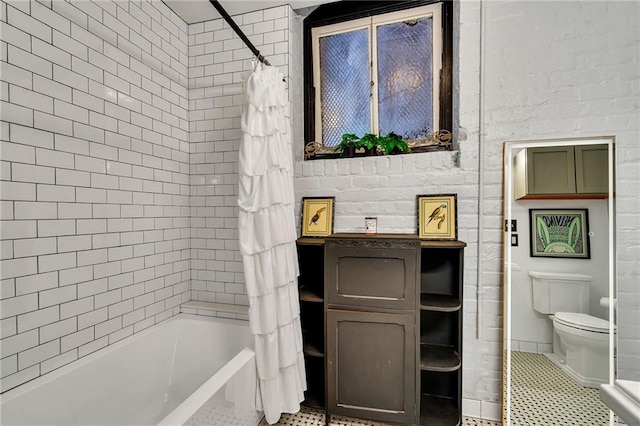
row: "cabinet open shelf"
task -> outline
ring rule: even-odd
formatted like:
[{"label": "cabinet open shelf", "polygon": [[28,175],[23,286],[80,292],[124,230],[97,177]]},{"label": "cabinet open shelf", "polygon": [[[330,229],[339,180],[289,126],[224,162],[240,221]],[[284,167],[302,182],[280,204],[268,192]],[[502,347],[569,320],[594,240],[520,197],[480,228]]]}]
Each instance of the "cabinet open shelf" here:
[{"label": "cabinet open shelf", "polygon": [[305,397],[304,405],[319,408],[324,410],[325,406],[325,388],[324,384],[325,372],[325,361],[324,357],[317,357],[306,355],[305,358],[306,367],[307,389],[304,393]]},{"label": "cabinet open shelf", "polygon": [[324,353],[322,349],[318,346],[312,342],[308,341],[304,341],[303,348],[303,350],[304,354],[315,357],[324,357]]},{"label": "cabinet open shelf", "polygon": [[304,404],[311,407],[325,409],[325,392],[324,313],[325,309],[324,298],[324,239],[303,237],[297,240],[297,246],[300,275],[298,281],[298,286],[303,344],[303,350],[306,366],[307,387]]},{"label": "cabinet open shelf", "polygon": [[325,406],[324,401],[324,396],[317,393],[313,391],[307,390],[305,392],[305,396],[304,405],[311,407],[318,408],[324,410]]},{"label": "cabinet open shelf", "polygon": [[420,294],[420,392],[420,425],[460,426],[461,416],[462,359],[460,355],[462,351],[462,314],[464,263],[464,250],[466,243],[459,241],[421,241]]},{"label": "cabinet open shelf", "polygon": [[301,287],[299,291],[299,296],[301,301],[317,303],[322,303],[324,302],[324,298],[311,290],[307,288],[303,287]]},{"label": "cabinet open shelf", "polygon": [[420,345],[420,369],[422,370],[438,372],[450,372],[459,369],[461,365],[460,357],[453,347],[449,346],[425,344],[424,343]]},{"label": "cabinet open shelf", "polygon": [[461,306],[460,300],[456,297],[448,295],[429,293],[420,293],[420,309],[425,310],[443,312],[454,312],[460,310]]},{"label": "cabinet open shelf", "polygon": [[420,425],[454,426],[460,425],[460,417],[459,410],[454,399],[431,395],[425,394],[421,394],[421,402]]}]

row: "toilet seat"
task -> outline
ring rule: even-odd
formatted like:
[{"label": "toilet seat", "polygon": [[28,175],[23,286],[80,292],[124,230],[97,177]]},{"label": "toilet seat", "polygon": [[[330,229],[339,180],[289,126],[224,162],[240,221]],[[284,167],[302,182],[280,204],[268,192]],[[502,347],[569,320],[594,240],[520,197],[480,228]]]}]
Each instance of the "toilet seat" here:
[{"label": "toilet seat", "polygon": [[554,316],[554,321],[567,327],[596,333],[607,334],[609,333],[609,321],[586,314],[581,313],[561,312],[556,312]]}]

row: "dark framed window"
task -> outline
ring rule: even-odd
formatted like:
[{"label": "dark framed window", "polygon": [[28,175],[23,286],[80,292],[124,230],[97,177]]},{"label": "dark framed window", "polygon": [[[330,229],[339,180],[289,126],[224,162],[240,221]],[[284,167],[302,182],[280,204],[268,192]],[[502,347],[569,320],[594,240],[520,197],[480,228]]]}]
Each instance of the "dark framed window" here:
[{"label": "dark framed window", "polygon": [[385,135],[392,132],[403,136],[415,152],[452,149],[450,129],[452,122],[452,2],[413,1],[397,2],[355,2],[344,1],[322,5],[306,18],[304,24],[305,132],[306,158],[323,158],[336,156],[333,149],[340,141],[342,133],[353,133],[361,136],[366,133]]}]

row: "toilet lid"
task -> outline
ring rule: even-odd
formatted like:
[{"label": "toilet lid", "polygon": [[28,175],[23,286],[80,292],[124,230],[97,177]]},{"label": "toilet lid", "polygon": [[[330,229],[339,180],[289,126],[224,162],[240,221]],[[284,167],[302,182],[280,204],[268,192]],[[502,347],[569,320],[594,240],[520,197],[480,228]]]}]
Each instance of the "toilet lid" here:
[{"label": "toilet lid", "polygon": [[567,326],[584,330],[597,332],[601,333],[605,333],[609,331],[609,321],[589,315],[581,313],[558,312],[553,316],[558,322]]}]

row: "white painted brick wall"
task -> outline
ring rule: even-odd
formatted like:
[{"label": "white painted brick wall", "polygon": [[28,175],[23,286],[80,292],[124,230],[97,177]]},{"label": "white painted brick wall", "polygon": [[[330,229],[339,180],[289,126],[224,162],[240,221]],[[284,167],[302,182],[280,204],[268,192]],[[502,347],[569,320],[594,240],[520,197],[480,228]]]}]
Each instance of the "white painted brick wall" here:
[{"label": "white painted brick wall", "polygon": [[[483,169],[484,183],[483,250],[481,256],[484,271],[481,282],[483,302],[480,323],[480,339],[476,339],[478,236],[478,138],[479,2],[460,2],[459,77],[460,167],[456,167],[452,153],[421,154],[393,157],[297,162],[296,167],[296,190],[298,197],[328,195],[336,197],[335,231],[362,231],[364,216],[377,216],[380,232],[415,232],[415,195],[426,193],[458,193],[459,238],[469,244],[465,254],[464,344],[463,395],[467,414],[498,419],[501,399],[502,315],[502,144],[503,140],[601,134],[616,134],[618,144],[618,221],[619,285],[626,298],[620,307],[619,364],[621,377],[637,377],[640,372],[639,287],[639,224],[638,204],[640,136],[638,122],[638,5],[630,3],[585,2],[581,3],[486,2],[486,76],[484,122]],[[302,148],[299,144],[296,158],[300,158]]]},{"label": "white painted brick wall", "polygon": [[2,82],[1,139],[2,178],[0,196],[2,201],[1,250],[2,392],[15,387],[177,313],[181,302],[189,300],[189,211],[188,86],[187,26],[160,1],[101,1],[0,1],[2,41],[1,78]]},{"label": "white painted brick wall", "polygon": [[[617,168],[618,283],[620,291],[626,290],[626,300],[621,304],[619,320],[628,317],[626,332],[619,330],[618,364],[620,377],[638,377],[640,366],[637,355],[640,336],[638,310],[640,295],[638,284],[640,257],[638,251],[640,220],[638,213],[639,162],[637,154],[639,147],[638,104],[638,3],[616,2],[546,3],[534,2],[487,2],[486,22],[485,161],[485,242],[482,260],[486,266],[481,286],[485,289],[482,324],[483,339],[477,342],[473,333],[476,324],[473,319],[465,323],[465,345],[464,397],[484,401],[500,402],[500,319],[502,314],[500,284],[500,255],[501,199],[500,190],[502,159],[501,152],[503,140],[607,134],[617,135]],[[464,153],[465,146],[477,140],[478,2],[462,2],[460,38],[460,121],[470,137],[460,144]],[[474,289],[467,287],[465,313],[475,311]],[[626,263],[628,269],[623,273],[621,266]],[[486,238],[495,234],[497,238]]]}]

